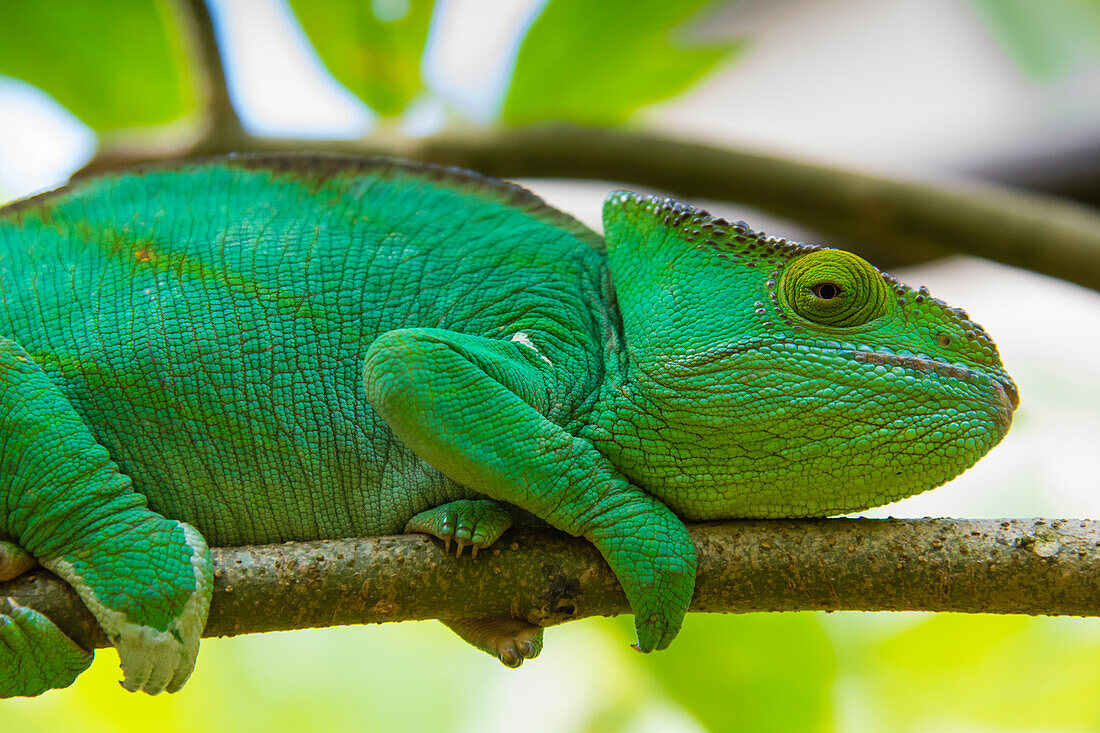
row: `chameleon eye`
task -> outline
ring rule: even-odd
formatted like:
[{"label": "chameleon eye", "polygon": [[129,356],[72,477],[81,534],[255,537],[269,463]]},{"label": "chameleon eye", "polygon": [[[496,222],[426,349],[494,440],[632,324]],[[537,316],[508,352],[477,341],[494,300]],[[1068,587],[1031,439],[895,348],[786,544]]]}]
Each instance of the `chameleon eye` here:
[{"label": "chameleon eye", "polygon": [[840,288],[837,284],[830,282],[823,282],[810,287],[811,292],[818,298],[824,300],[830,300],[840,295]]},{"label": "chameleon eye", "polygon": [[826,249],[809,253],[792,261],[783,276],[780,285],[783,304],[798,316],[815,324],[828,327],[847,328],[860,326],[884,314],[888,297],[887,286],[880,273],[871,265],[857,256],[844,251]]}]

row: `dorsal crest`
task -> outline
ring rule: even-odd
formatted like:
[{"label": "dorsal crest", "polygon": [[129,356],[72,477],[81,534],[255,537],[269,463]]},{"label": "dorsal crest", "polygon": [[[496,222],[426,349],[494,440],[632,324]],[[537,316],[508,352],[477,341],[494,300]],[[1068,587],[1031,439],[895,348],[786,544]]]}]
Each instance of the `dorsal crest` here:
[{"label": "dorsal crest", "polygon": [[736,258],[760,267],[781,265],[792,257],[819,249],[819,247],[770,236],[752,228],[745,221],[729,222],[706,211],[670,198],[616,190],[605,199],[603,214],[606,238],[611,247],[616,243],[629,241],[631,247],[638,247],[649,256],[656,256],[659,249],[670,256],[689,247],[708,252],[719,258]]}]

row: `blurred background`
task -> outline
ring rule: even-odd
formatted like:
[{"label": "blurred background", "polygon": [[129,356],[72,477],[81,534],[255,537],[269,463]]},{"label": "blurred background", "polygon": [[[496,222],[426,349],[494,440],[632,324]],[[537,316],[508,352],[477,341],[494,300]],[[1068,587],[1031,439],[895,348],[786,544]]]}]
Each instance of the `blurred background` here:
[{"label": "blurred background", "polygon": [[[0,0],[0,202],[56,186],[98,154],[157,155],[185,152],[237,120],[245,135],[300,139],[300,149],[323,148],[335,140],[389,140],[556,120],[614,126],[925,182],[989,181],[1100,204],[1100,3],[1096,0],[771,0],[715,1],[417,0],[214,0],[207,5],[222,56],[232,111],[218,106],[216,85],[194,71],[205,62],[187,5],[155,0],[27,2]],[[435,622],[343,628],[206,640],[194,675],[181,694],[151,698],[121,692],[115,652],[101,649],[91,670],[67,690],[0,703],[0,731],[187,730],[722,731],[1100,731],[1100,620],[885,613],[692,615],[671,650],[648,656],[633,653],[631,619],[590,620],[551,629],[543,656],[515,672],[468,648]],[[1011,434],[988,458],[948,485],[865,515],[1100,518],[1100,297],[1094,290],[985,260],[955,256],[900,269],[897,276],[965,309],[994,336],[1023,396]],[[522,180],[546,199],[598,229],[600,201],[615,181]],[[715,213],[779,234],[821,243],[820,235],[730,202],[698,201]]]}]

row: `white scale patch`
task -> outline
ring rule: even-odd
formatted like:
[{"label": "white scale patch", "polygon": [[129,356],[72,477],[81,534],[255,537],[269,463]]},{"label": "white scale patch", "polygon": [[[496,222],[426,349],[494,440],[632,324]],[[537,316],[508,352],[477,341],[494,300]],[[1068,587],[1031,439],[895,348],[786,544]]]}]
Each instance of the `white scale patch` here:
[{"label": "white scale patch", "polygon": [[531,340],[526,332],[519,331],[513,334],[509,341],[517,343],[533,350],[539,357],[541,359],[550,366],[553,367],[552,362],[544,355],[543,355]]}]

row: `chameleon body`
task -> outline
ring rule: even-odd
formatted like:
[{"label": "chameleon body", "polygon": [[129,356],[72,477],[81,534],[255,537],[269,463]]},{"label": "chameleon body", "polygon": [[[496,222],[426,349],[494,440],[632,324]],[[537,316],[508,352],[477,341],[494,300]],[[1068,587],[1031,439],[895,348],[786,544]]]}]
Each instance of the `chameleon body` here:
[{"label": "chameleon body", "polygon": [[[774,239],[669,199],[615,192],[604,203],[605,240],[517,186],[463,171],[385,160],[244,157],[133,170],[85,180],[0,210],[0,555],[13,575],[29,555],[73,585],[118,648],[127,689],[179,690],[193,666],[212,588],[208,546],[425,531],[476,550],[504,532],[516,508],[595,544],[618,576],[635,612],[640,650],[665,648],[682,623],[693,589],[696,557],[683,520],[820,516],[872,507],[940,485],[970,466],[1006,434],[1017,394],[988,336],[963,313],[893,280],[852,254]],[[26,695],[69,684],[91,658],[34,609],[15,607],[0,616],[0,695]],[[451,624],[463,636],[514,665],[537,653],[542,637],[521,621],[473,620]]]}]

